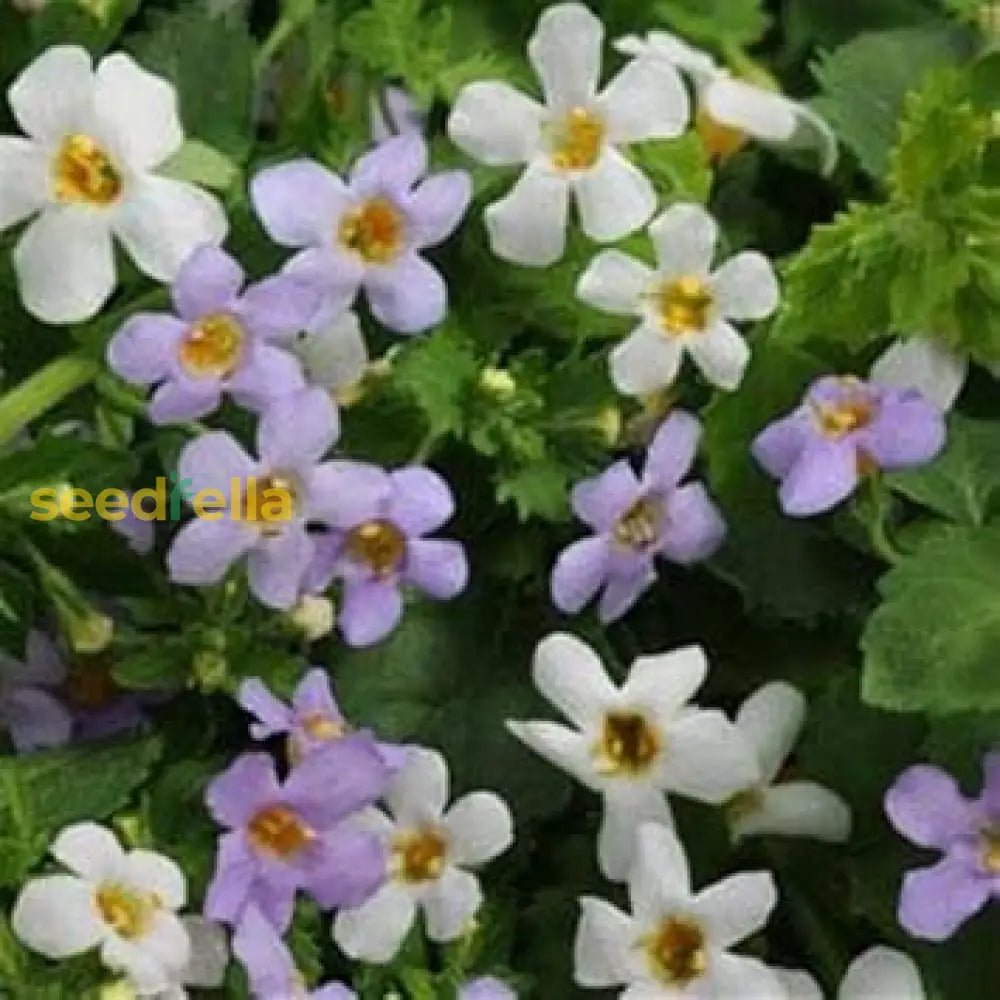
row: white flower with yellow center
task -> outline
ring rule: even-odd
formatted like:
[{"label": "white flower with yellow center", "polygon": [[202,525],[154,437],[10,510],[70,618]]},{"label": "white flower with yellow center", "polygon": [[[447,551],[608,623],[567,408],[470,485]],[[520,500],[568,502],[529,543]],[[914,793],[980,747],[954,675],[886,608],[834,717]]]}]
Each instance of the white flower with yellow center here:
[{"label": "white flower with yellow center", "polygon": [[734,77],[729,71],[719,66],[711,56],[667,32],[654,30],[647,33],[646,39],[631,34],[616,40],[615,48],[624,55],[639,58],[651,58],[667,62],[688,75],[695,91],[697,104],[696,128],[709,154],[723,160],[743,148],[750,139],[773,144],[807,144],[818,148],[823,174],[834,171],[839,156],[836,136],[826,121],[808,106],[774,91]]},{"label": "white flower with yellow center", "polygon": [[81,823],[65,828],[51,845],[50,854],[73,874],[54,874],[30,880],[19,895],[12,914],[12,931],[25,946],[51,959],[65,959],[100,947],[101,960],[107,968],[124,973],[139,994],[154,994],[174,988],[192,956],[189,935],[177,913],[185,902],[187,881],[173,860],[146,850],[124,851],[111,831],[92,823]]},{"label": "white flower with yellow center", "polygon": [[527,165],[511,193],[487,208],[485,219],[493,252],[508,261],[531,266],[548,266],[563,256],[571,191],[575,198],[583,231],[597,242],[614,242],[642,226],[655,210],[658,198],[648,178],[622,154],[620,147],[645,140],[674,138],[682,133],[689,119],[689,100],[679,76],[669,61],[641,59],[628,64],[598,93],[604,33],[602,22],[580,3],[563,3],[546,8],[528,45],[528,55],[544,92],[544,106],[502,81],[481,81],[466,86],[459,94],[447,123],[451,140],[472,157],[491,166]]},{"label": "white flower with yellow center", "polygon": [[667,792],[718,805],[759,780],[758,768],[744,741],[722,712],[701,710],[688,703],[706,679],[708,664],[700,647],[688,647],[664,654],[638,657],[621,689],[612,684],[597,653],[574,636],[557,632],[543,639],[534,653],[533,678],[538,689],[576,728],[540,721],[507,723],[508,729],[530,748],[604,797],[604,818],[598,844],[600,868],[609,880],[625,881],[634,858],[636,830],[644,820],[672,825],[672,816],[663,793]]},{"label": "white flower with yellow center", "polygon": [[584,988],[606,989],[626,986],[621,1000],[787,1000],[787,993],[776,972],[757,960],[733,953],[729,950],[763,928],[778,899],[774,880],[768,872],[736,874],[694,893],[685,852],[672,829],[647,823],[639,830],[637,855],[628,880],[631,913],[626,913],[604,900],[588,896],[580,899],[582,912],[574,947],[574,979]]},{"label": "white flower with yellow center", "polygon": [[116,288],[113,236],[142,272],[159,281],[173,281],[185,259],[200,245],[221,243],[227,232],[227,222],[220,202],[200,188],[153,173],[184,143],[175,90],[167,81],[142,70],[128,55],[117,53],[103,58],[94,70],[90,55],[80,46],[55,46],[44,52],[19,76],[7,93],[12,113],[28,137],[0,136],[0,231],[32,218],[14,251],[14,263],[25,309],[47,323],[75,323],[94,316]]},{"label": "white flower with yellow center", "polygon": [[577,296],[588,305],[608,313],[639,317],[642,323],[612,352],[610,361],[613,380],[621,392],[642,397],[671,385],[677,378],[686,353],[710,383],[729,392],[736,389],[741,382],[751,352],[732,322],[763,319],[775,311],[781,295],[771,263],[761,253],[743,251],[712,271],[719,234],[717,223],[699,204],[676,204],[657,218],[648,228],[657,259],[656,269],[615,249],[597,255],[577,283]]},{"label": "white flower with yellow center", "polygon": [[[927,1000],[917,967],[911,958],[901,952],[881,945],[870,949],[854,961],[848,969],[837,993],[837,1000]],[[786,990],[788,1000],[823,1000],[823,992],[809,973],[780,969],[775,969]]]},{"label": "white flower with yellow center", "polygon": [[382,963],[393,959],[413,922],[419,909],[423,910],[428,938],[440,942],[453,941],[468,929],[483,899],[478,879],[470,870],[504,853],[513,841],[513,821],[506,803],[493,792],[479,791],[465,795],[448,808],[449,780],[447,764],[441,754],[431,749],[407,748],[407,762],[392,778],[384,797],[391,816],[377,809],[367,810],[360,822],[381,837],[390,855],[388,880],[370,900],[355,909],[341,909],[334,922],[333,937],[343,952],[352,959]]},{"label": "white flower with yellow center", "polygon": [[828,789],[813,782],[796,780],[780,781],[781,773],[802,729],[806,715],[806,703],[802,693],[782,681],[765,685],[746,700],[739,710],[735,724],[756,758],[761,770],[761,782],[742,791],[726,805],[726,814],[734,840],[756,835],[775,835],[812,838],[834,843],[845,842],[850,836],[852,821],[850,809],[840,797]]}]

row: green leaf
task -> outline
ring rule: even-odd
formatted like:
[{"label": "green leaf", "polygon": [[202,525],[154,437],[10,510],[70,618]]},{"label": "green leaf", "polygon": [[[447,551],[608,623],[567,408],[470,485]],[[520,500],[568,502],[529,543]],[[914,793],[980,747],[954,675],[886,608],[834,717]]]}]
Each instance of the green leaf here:
[{"label": "green leaf", "polygon": [[535,515],[552,521],[565,521],[569,514],[569,495],[571,473],[563,464],[549,456],[543,456],[533,463],[515,469],[509,472],[502,470],[497,474],[497,500],[501,503],[514,502],[520,520],[527,520]]},{"label": "green leaf", "polygon": [[664,201],[694,201],[706,203],[712,187],[713,175],[704,145],[696,132],[692,131],[675,140],[639,143],[629,147],[629,155],[652,182]]},{"label": "green leaf", "polygon": [[229,189],[239,177],[239,169],[230,158],[206,143],[196,139],[187,139],[177,153],[168,160],[158,171],[162,175],[222,191]]},{"label": "green leaf", "polygon": [[1000,710],[1000,687],[996,682],[996,650],[1000,641],[1000,527],[957,529],[930,540],[898,564],[878,584],[884,600],[868,622],[861,644],[865,655],[863,693],[867,703],[899,711],[924,711],[932,714]]},{"label": "green leaf", "polygon": [[700,43],[711,45],[747,46],[757,41],[764,33],[768,26],[769,20],[761,0],[658,0],[654,7],[655,15],[678,32]]}]

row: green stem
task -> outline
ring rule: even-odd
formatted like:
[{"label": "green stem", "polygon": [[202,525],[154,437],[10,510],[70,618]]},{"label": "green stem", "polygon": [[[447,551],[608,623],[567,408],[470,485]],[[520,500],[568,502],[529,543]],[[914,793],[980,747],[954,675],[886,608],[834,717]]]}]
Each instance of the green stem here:
[{"label": "green stem", "polygon": [[100,361],[82,352],[74,352],[55,359],[0,398],[0,444],[7,442],[26,426],[75,391],[91,382],[100,370]]}]

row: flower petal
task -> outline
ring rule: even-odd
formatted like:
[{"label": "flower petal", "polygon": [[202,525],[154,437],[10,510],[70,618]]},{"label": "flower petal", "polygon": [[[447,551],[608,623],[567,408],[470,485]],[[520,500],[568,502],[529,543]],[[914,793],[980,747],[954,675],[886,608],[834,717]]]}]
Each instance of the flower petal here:
[{"label": "flower petal", "polygon": [[400,196],[408,192],[427,171],[428,150],[426,142],[421,132],[417,131],[394,136],[380,143],[356,160],[351,172],[349,186],[353,195],[361,197],[384,193]]},{"label": "flower petal", "polygon": [[683,350],[676,340],[665,336],[651,325],[644,323],[612,351],[610,359],[612,377],[616,387],[623,393],[634,396],[643,396],[670,386],[676,381],[683,356]]},{"label": "flower petal", "polygon": [[735,998],[742,1000],[787,1000],[781,982],[775,971],[759,960],[725,952],[715,952],[711,957],[708,968],[702,980],[702,988],[706,990],[705,996]]},{"label": "flower petal", "polygon": [[625,571],[610,576],[599,601],[598,614],[602,624],[606,625],[624,616],[639,600],[646,591],[656,580],[657,576],[650,557],[642,557]]},{"label": "flower petal", "polygon": [[158,994],[174,985],[190,956],[190,942],[182,924],[174,914],[158,911],[152,919],[151,925],[140,938],[129,940],[113,934],[104,940],[101,951],[101,959],[105,966],[115,971],[124,972],[137,993],[146,996]]},{"label": "flower petal", "polygon": [[510,810],[504,800],[494,793],[485,791],[469,793],[458,800],[446,813],[443,824],[449,838],[449,855],[456,864],[464,866],[474,866],[484,864],[506,851],[513,842],[513,820]]},{"label": "flower petal", "polygon": [[890,822],[899,833],[918,846],[946,850],[954,840],[967,834],[973,829],[975,812],[973,804],[965,798],[953,777],[937,767],[926,765],[915,765],[904,771],[888,791],[885,798],[885,811]]},{"label": "flower petal", "polygon": [[628,880],[635,864],[639,847],[638,832],[647,824],[669,829],[673,826],[672,814],[663,794],[651,786],[625,781],[608,782],[604,795],[604,812],[598,838],[598,859],[600,870],[609,881],[622,882]]},{"label": "flower petal", "polygon": [[392,479],[384,470],[372,464],[342,459],[324,463],[315,469],[311,481],[312,504],[309,516],[325,521],[335,528],[347,530],[367,520],[383,516],[393,495]]},{"label": "flower petal", "polygon": [[883,469],[901,469],[925,464],[938,455],[945,446],[947,431],[943,414],[913,389],[899,393],[891,391],[883,400],[875,420],[859,434],[859,446]]},{"label": "flower petal", "polygon": [[473,158],[492,166],[504,166],[527,162],[540,147],[543,110],[536,102],[506,83],[497,81],[482,81],[467,85],[460,92],[450,114],[447,125],[448,136],[453,143]]},{"label": "flower petal", "polygon": [[560,724],[544,722],[523,722],[507,721],[506,726],[509,732],[537,754],[564,771],[593,791],[597,791],[600,786],[600,779],[596,772],[588,743],[585,737],[576,731]]},{"label": "flower petal", "polygon": [[750,351],[744,339],[733,326],[723,321],[718,321],[702,332],[695,334],[685,341],[686,348],[692,359],[708,382],[726,391],[733,391],[739,387],[750,358]]},{"label": "flower petal", "polygon": [[241,557],[255,544],[257,537],[256,532],[242,523],[227,520],[213,521],[196,518],[183,526],[175,536],[167,555],[167,564],[170,577],[175,583],[192,586],[208,586],[220,581],[231,564]]},{"label": "flower petal", "polygon": [[230,309],[245,282],[245,274],[238,262],[220,247],[210,245],[197,248],[183,264],[171,289],[172,299],[178,315],[189,322],[195,322],[212,312]]},{"label": "flower petal", "polygon": [[205,791],[205,804],[212,816],[220,825],[235,829],[244,826],[261,807],[277,800],[280,790],[272,758],[266,753],[246,753],[238,757],[229,767],[210,782]]},{"label": "flower petal", "polygon": [[442,755],[435,750],[421,747],[413,747],[408,750],[407,760],[403,768],[393,775],[384,794],[386,804],[400,826],[411,827],[438,822],[443,815],[449,794],[449,777],[447,763]]},{"label": "flower petal", "polygon": [[176,362],[178,344],[186,329],[185,324],[171,315],[163,313],[139,313],[130,318],[118,331],[108,345],[107,356],[108,364],[119,376],[132,383],[149,385],[170,376]]},{"label": "flower petal", "polygon": [[409,466],[393,471],[389,476],[393,492],[387,513],[392,522],[407,534],[412,536],[423,535],[438,529],[453,516],[455,509],[454,496],[446,480],[432,469],[422,466]]},{"label": "flower petal", "polygon": [[397,585],[391,581],[375,579],[351,583],[345,586],[344,601],[339,623],[340,629],[348,645],[359,647],[369,646],[379,642],[394,630],[402,616],[403,609],[402,598]]},{"label": "flower petal", "polygon": [[117,52],[102,59],[96,70],[94,89],[94,107],[98,120],[111,131],[116,146],[133,169],[143,171],[156,167],[180,149],[185,137],[179,117],[177,91],[167,80],[142,69],[128,54]]},{"label": "flower petal", "polygon": [[794,103],[783,96],[728,76],[718,76],[701,94],[703,106],[712,119],[720,124],[738,129],[765,141],[787,141],[794,133],[798,124]]},{"label": "flower petal", "polygon": [[648,448],[643,480],[646,487],[663,489],[676,487],[694,463],[702,431],[700,421],[692,414],[683,410],[674,410],[660,426]]},{"label": "flower petal", "polygon": [[437,539],[415,539],[409,543],[404,574],[406,582],[415,586],[430,597],[439,600],[449,600],[463,591],[468,583],[469,571],[464,545],[456,541]]},{"label": "flower petal", "polygon": [[642,924],[650,924],[661,918],[670,903],[688,902],[691,892],[691,875],[686,853],[672,823],[647,822],[637,826],[635,861],[628,878],[628,892],[633,914]]},{"label": "flower petal", "polygon": [[[824,1000],[822,991],[814,978],[808,973],[801,970],[792,970],[772,966],[772,970],[778,978],[787,995],[788,1000]],[[846,996],[841,996],[840,1000],[847,1000]],[[878,1000],[875,996],[869,1000]]]},{"label": "flower petal", "polygon": [[48,159],[37,145],[20,137],[0,136],[0,230],[16,225],[42,208],[48,199],[46,180],[50,164]]},{"label": "flower petal", "polygon": [[220,405],[222,392],[220,382],[215,379],[198,380],[184,377],[180,377],[163,383],[156,390],[151,398],[147,413],[149,421],[160,426],[181,422],[195,420],[212,412]]},{"label": "flower petal", "polygon": [[575,936],[573,966],[575,984],[585,988],[605,989],[629,982],[631,964],[630,959],[636,936],[635,922],[619,909],[602,899],[586,896],[580,899],[581,913]]},{"label": "flower petal", "polygon": [[679,714],[705,682],[708,672],[708,658],[700,646],[692,645],[660,654],[638,656],[633,663],[620,693],[620,703],[632,707],[641,708],[651,713],[660,724],[665,725]]},{"label": "flower petal", "polygon": [[492,252],[502,259],[527,266],[545,267],[560,259],[564,254],[569,204],[569,183],[565,178],[553,172],[544,164],[532,163],[524,172],[507,196],[487,206],[484,217]]},{"label": "flower petal", "polygon": [[26,754],[42,749],[59,747],[68,744],[72,735],[73,719],[69,712],[53,695],[33,687],[14,687],[6,691],[0,698],[0,726],[6,726],[17,754]]},{"label": "flower petal", "polygon": [[910,339],[895,341],[871,368],[870,377],[873,382],[903,390],[915,389],[928,401],[943,412],[951,411],[967,380],[969,363],[967,358],[955,352],[934,337],[915,337]]},{"label": "flower petal", "polygon": [[627,63],[610,82],[601,94],[598,102],[607,124],[607,140],[613,144],[639,142],[647,140],[675,138],[683,132],[690,118],[690,103],[687,91],[677,71],[667,60],[635,59]]},{"label": "flower petal", "polygon": [[726,949],[745,940],[764,927],[778,900],[778,892],[773,876],[766,872],[747,872],[727,877],[699,892],[692,903],[692,912],[704,926],[713,947]]},{"label": "flower petal", "polygon": [[91,57],[81,45],[58,45],[49,47],[22,72],[8,91],[8,98],[11,110],[24,132],[35,138],[58,144],[66,135],[79,131],[87,121],[93,106],[94,80]]},{"label": "flower petal", "polygon": [[240,707],[257,719],[250,727],[252,737],[256,740],[265,740],[279,734],[289,733],[294,723],[294,715],[291,709],[273,694],[258,677],[244,679],[238,688],[236,700]]},{"label": "flower petal", "polygon": [[187,443],[181,452],[178,462],[178,487],[187,487],[192,495],[202,491],[213,489],[220,491],[229,499],[232,489],[232,479],[244,480],[254,474],[255,466],[238,442],[225,431],[210,431]]},{"label": "flower petal", "polygon": [[811,441],[811,417],[806,409],[798,409],[789,415],[769,425],[753,441],[751,450],[754,457],[764,470],[777,479],[783,479],[791,472],[807,444]]},{"label": "flower petal", "polygon": [[577,283],[575,296],[587,305],[605,312],[620,315],[641,315],[643,311],[643,298],[654,284],[655,276],[651,268],[642,262],[617,250],[602,251],[595,257]]},{"label": "flower petal", "polygon": [[238,317],[252,333],[261,338],[283,344],[291,344],[296,335],[307,328],[317,313],[322,297],[318,289],[286,273],[282,273],[264,279],[249,286],[241,297],[236,310]]},{"label": "flower petal", "polygon": [[568,110],[588,103],[595,94],[600,76],[604,27],[601,21],[582,3],[571,2],[556,4],[545,9],[528,44],[529,59],[541,83],[549,108],[555,111]]},{"label": "flower petal", "polygon": [[70,871],[91,883],[96,883],[117,878],[121,875],[125,862],[125,854],[118,840],[110,830],[93,822],[82,822],[63,828],[49,849],[52,856]]},{"label": "flower petal", "polygon": [[264,538],[249,551],[247,567],[250,590],[259,601],[269,607],[282,610],[290,608],[301,594],[303,578],[314,553],[314,545],[301,525],[289,525],[276,536]]},{"label": "flower petal", "polygon": [[947,857],[936,865],[907,872],[903,880],[899,903],[899,923],[913,937],[935,942],[941,942],[951,937],[961,926],[981,909],[992,896],[991,879],[971,869],[965,860]]},{"label": "flower petal", "polygon": [[472,195],[472,182],[469,174],[463,170],[453,170],[436,174],[423,181],[405,201],[406,210],[411,222],[414,242],[417,247],[435,246],[445,241],[457,228],[469,205]]},{"label": "flower petal", "polygon": [[761,808],[736,815],[731,824],[734,837],[738,839],[746,836],[769,835],[810,838],[831,843],[843,843],[849,839],[852,823],[851,810],[838,795],[823,786],[810,782],[795,781],[776,785],[761,792]]},{"label": "flower petal", "polygon": [[455,940],[467,931],[483,900],[483,896],[478,878],[471,873],[455,867],[448,867],[440,878],[429,886],[422,897],[427,934],[430,941],[447,942]]},{"label": "flower petal", "polygon": [[107,933],[107,927],[101,919],[95,905],[93,888],[81,879],[70,875],[53,875],[30,880],[22,890],[15,904],[11,917],[11,927],[18,940],[32,950],[48,958],[57,960],[81,954],[96,946]]},{"label": "flower petal", "polygon": [[339,434],[339,418],[337,409],[327,393],[317,388],[308,388],[290,397],[285,397],[275,401],[262,416],[257,432],[257,450],[262,464],[271,469],[306,466],[316,463],[335,442]]},{"label": "flower petal", "polygon": [[184,984],[203,989],[217,989],[221,987],[230,959],[227,934],[222,927],[197,915],[188,915],[180,918],[190,940],[191,956],[183,974]]},{"label": "flower petal", "polygon": [[[207,888],[204,903],[204,913],[207,918],[223,923],[236,924],[244,911],[258,871],[257,859],[249,851],[246,839],[242,831],[220,835],[218,842],[214,874]],[[239,809],[248,808],[245,819],[249,818],[257,804],[256,800],[243,803],[234,797],[234,805],[239,803]]]},{"label": "flower petal", "polygon": [[348,309],[330,323],[296,340],[292,347],[299,359],[310,382],[328,390],[348,389],[362,378],[368,361],[368,352],[357,315]]},{"label": "flower petal", "polygon": [[737,321],[765,319],[777,309],[780,301],[780,291],[774,270],[769,260],[762,253],[745,251],[728,260],[712,275],[710,285],[715,297],[715,304],[721,315],[728,319]]},{"label": "flower petal", "polygon": [[[326,838],[315,864],[311,864],[307,875],[309,892],[322,909],[330,909],[360,905],[370,898],[385,882],[387,869],[387,851],[378,837],[368,832],[359,830],[350,823],[345,822],[330,832]],[[369,802],[378,792],[373,789],[369,794]],[[324,750],[310,756],[322,756]]]},{"label": "flower petal", "polygon": [[718,240],[718,225],[705,209],[698,204],[680,203],[672,206],[654,220],[648,231],[654,246],[660,271],[667,278],[689,275],[705,276],[709,273]]},{"label": "flower petal", "polygon": [[115,233],[138,268],[151,278],[161,281],[173,281],[185,261],[198,247],[208,244],[220,244],[228,233],[228,222],[222,206],[214,196],[191,184],[153,175],[146,175],[132,180],[128,196],[115,211],[113,225]]},{"label": "flower petal", "polygon": [[292,701],[296,713],[300,715],[319,714],[334,721],[342,719],[340,710],[332,691],[329,673],[324,668],[314,667],[307,672],[295,690]]},{"label": "flower petal", "polygon": [[98,312],[113,292],[116,280],[112,242],[105,214],[71,207],[47,209],[28,227],[15,248],[13,258],[23,304],[28,311],[44,322],[54,324],[76,323],[90,318]]},{"label": "flower petal", "polygon": [[574,178],[573,184],[582,230],[592,239],[598,242],[614,242],[639,229],[647,222],[656,209],[657,201],[655,189],[642,171],[615,149],[608,148],[594,167]]},{"label": "flower petal", "polygon": [[369,269],[364,280],[364,286],[372,313],[382,324],[399,333],[410,334],[424,331],[438,324],[444,319],[447,309],[447,288],[441,274],[418,253],[406,253],[392,264],[379,269]]},{"label": "flower petal", "polygon": [[258,341],[251,344],[245,362],[228,381],[227,389],[241,405],[259,412],[267,410],[279,400],[296,395],[306,388],[300,363],[294,355],[285,349]]},{"label": "flower petal", "polygon": [[533,680],[539,692],[570,721],[584,729],[599,722],[608,706],[616,702],[618,692],[609,677],[601,659],[591,647],[571,634],[557,632],[549,635],[537,645],[534,655],[532,669]]},{"label": "flower petal", "polygon": [[579,613],[595,596],[606,580],[609,570],[609,542],[604,536],[593,536],[574,542],[561,552],[552,571],[550,586],[553,603],[564,613],[574,615]]},{"label": "flower petal", "polygon": [[336,223],[352,202],[350,193],[340,178],[316,161],[305,159],[296,159],[262,170],[254,176],[250,186],[251,197],[255,210],[270,238],[280,245],[289,247],[322,246],[332,242]]},{"label": "flower petal", "polygon": [[640,497],[641,485],[627,460],[619,460],[598,476],[589,478],[578,483],[572,488],[571,501],[574,511],[580,519],[598,531],[609,531]]},{"label": "flower petal", "polygon": [[255,905],[251,905],[246,908],[232,941],[233,952],[245,969],[253,992],[260,996],[280,996],[286,991],[290,992],[298,974],[291,954],[276,930]]},{"label": "flower petal", "polygon": [[162,906],[169,910],[175,911],[184,907],[187,899],[187,885],[185,875],[178,865],[169,858],[151,851],[137,849],[129,852],[125,858],[121,876],[127,885],[156,895]]},{"label": "flower petal", "polygon": [[667,505],[667,526],[657,548],[659,554],[677,564],[687,566],[706,560],[716,552],[724,541],[727,529],[725,520],[701,483],[691,483],[677,489],[670,495]]},{"label": "flower petal", "polygon": [[853,444],[849,441],[812,442],[801,452],[781,486],[780,493],[781,506],[786,514],[796,517],[805,517],[826,512],[844,501],[856,489],[858,482],[857,458]]},{"label": "flower petal", "polygon": [[840,1000],[924,1000],[925,994],[916,964],[906,954],[883,946],[877,946],[866,951],[851,964],[842,982],[839,996]]},{"label": "flower petal", "polygon": [[804,724],[807,711],[806,700],[799,690],[784,682],[772,682],[763,686],[743,702],[736,716],[735,725],[754,751],[760,765],[763,781],[769,784],[775,780],[792,751]]},{"label": "flower petal", "polygon": [[412,897],[406,889],[394,882],[387,882],[370,900],[356,908],[339,910],[333,925],[333,937],[341,951],[351,959],[377,963],[387,963],[395,957],[416,915],[416,907]]}]

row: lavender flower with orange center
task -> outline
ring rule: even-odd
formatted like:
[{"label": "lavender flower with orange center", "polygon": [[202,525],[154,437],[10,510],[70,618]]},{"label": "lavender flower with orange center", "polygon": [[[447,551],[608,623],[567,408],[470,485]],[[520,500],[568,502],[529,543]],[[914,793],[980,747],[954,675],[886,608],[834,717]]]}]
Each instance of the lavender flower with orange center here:
[{"label": "lavender flower with orange center", "polygon": [[755,440],[751,449],[758,463],[772,476],[781,480],[780,502],[785,514],[801,518],[829,511],[853,494],[863,476],[879,470],[896,470],[923,465],[935,458],[945,445],[946,429],[943,413],[915,390],[901,390],[875,382],[864,382],[853,376],[840,377],[828,376],[813,383],[799,409],[765,429]]}]

